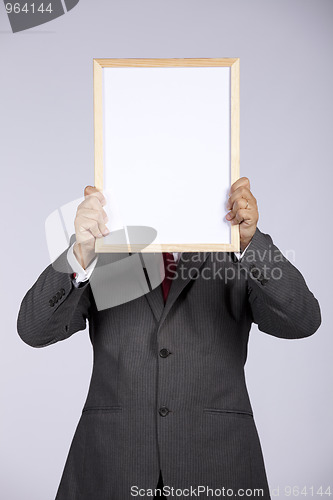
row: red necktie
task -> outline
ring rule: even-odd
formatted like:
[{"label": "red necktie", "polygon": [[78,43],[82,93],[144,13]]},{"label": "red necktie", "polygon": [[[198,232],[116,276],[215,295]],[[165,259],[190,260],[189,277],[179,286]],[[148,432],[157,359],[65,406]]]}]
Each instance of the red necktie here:
[{"label": "red necktie", "polygon": [[162,283],[162,287],[164,302],[165,303],[173,280],[176,277],[175,272],[177,265],[177,263],[175,262],[173,254],[164,252],[162,255],[163,255],[163,259],[165,272],[165,276],[163,281]]}]

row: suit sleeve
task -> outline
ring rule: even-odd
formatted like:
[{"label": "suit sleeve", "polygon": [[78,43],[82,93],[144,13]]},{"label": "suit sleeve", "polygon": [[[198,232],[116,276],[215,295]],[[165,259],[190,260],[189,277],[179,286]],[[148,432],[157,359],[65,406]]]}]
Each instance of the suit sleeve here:
[{"label": "suit sleeve", "polygon": [[20,337],[25,343],[33,347],[44,347],[65,339],[78,331],[86,329],[86,321],[88,317],[92,299],[90,285],[88,281],[81,284],[79,288],[75,287],[72,280],[72,271],[67,260],[67,249],[55,262],[46,268],[23,298],[20,308],[17,321],[17,330]]},{"label": "suit sleeve", "polygon": [[257,228],[256,232],[251,241],[251,245],[239,264],[242,270],[246,272],[247,276],[248,296],[254,322],[258,325],[259,330],[277,337],[289,339],[294,339],[307,337],[315,333],[321,324],[321,314],[319,305],[317,300],[309,289],[302,275],[282,254],[274,244],[270,236],[263,233]]}]

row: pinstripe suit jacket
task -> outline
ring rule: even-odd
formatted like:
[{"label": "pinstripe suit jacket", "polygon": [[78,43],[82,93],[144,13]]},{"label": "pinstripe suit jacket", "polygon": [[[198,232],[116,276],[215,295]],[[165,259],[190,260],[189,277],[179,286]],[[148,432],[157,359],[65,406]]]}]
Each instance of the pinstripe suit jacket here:
[{"label": "pinstripe suit jacket", "polygon": [[[94,365],[88,394],[73,439],[55,500],[122,500],[132,498],[130,488],[134,485],[144,489],[155,488],[161,468],[165,485],[176,488],[204,485],[214,488],[264,488],[264,499],[270,498],[262,452],[244,376],[248,337],[252,322],[256,323],[261,331],[282,338],[295,339],[310,336],[318,329],[321,321],[319,305],[298,270],[284,258],[269,236],[257,229],[248,251],[239,263],[232,254],[212,253],[183,253],[178,264],[185,272],[174,280],[165,307],[160,286],[135,300],[101,311],[97,310],[90,284],[77,289],[73,286],[70,268],[66,274],[55,271],[52,265],[47,267],[23,299],[18,317],[18,332],[23,341],[34,347],[48,346],[86,328],[87,319],[94,353]],[[58,293],[59,300],[51,306],[50,299]],[[65,252],[58,259],[66,259]]]}]

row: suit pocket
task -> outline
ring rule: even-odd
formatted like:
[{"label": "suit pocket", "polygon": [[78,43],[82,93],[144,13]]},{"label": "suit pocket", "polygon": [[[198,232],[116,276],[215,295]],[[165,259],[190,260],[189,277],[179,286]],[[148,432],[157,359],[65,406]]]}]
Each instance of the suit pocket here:
[{"label": "suit pocket", "polygon": [[248,411],[238,410],[225,409],[213,408],[205,408],[204,407],[203,412],[208,414],[225,415],[235,416],[249,418],[253,418],[253,413]]},{"label": "suit pocket", "polygon": [[97,413],[97,414],[102,413],[115,413],[122,412],[123,407],[117,406],[88,406],[90,407],[86,407],[82,410],[82,414],[86,414]]}]

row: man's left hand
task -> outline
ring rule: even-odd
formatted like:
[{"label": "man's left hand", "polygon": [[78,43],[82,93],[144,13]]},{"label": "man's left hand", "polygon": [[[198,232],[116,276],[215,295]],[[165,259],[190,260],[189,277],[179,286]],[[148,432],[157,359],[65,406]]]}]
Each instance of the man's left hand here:
[{"label": "man's left hand", "polygon": [[232,225],[239,224],[240,232],[240,246],[242,252],[248,246],[256,230],[259,214],[256,200],[250,190],[250,182],[248,178],[243,177],[239,179],[231,186],[227,208],[230,212],[226,215],[226,219],[230,221]]}]

